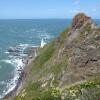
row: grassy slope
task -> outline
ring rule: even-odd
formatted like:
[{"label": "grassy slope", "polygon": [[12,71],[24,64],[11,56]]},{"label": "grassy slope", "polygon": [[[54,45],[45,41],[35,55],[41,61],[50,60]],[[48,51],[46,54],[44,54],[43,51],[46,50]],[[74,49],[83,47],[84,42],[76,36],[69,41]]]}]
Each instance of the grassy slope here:
[{"label": "grassy slope", "polygon": [[[55,40],[48,45],[46,46],[41,50],[40,51],[39,57],[38,55],[37,57],[32,63],[30,66],[31,66],[31,71],[29,71],[30,75],[29,74],[28,80],[25,87],[19,95],[20,96],[17,96],[13,99],[16,100],[28,100],[26,99],[30,100],[34,99],[38,100],[36,99],[40,96],[41,97],[42,91],[44,96],[44,94],[45,88],[47,87],[51,89],[48,91],[51,92],[50,90],[52,90],[51,87],[54,87],[50,85],[52,84],[51,83],[56,86],[57,81],[56,78],[59,74],[60,76],[61,70],[62,70],[67,66],[64,66],[68,63],[67,62],[66,58],[64,58],[61,60],[59,60],[59,62],[55,64],[55,62],[53,65],[54,59],[55,61],[55,56],[57,56],[58,52],[59,49],[63,47],[63,45],[62,45],[66,36],[67,30],[66,30],[62,33],[61,34],[60,39],[61,37],[59,44],[57,42],[57,40]],[[47,82],[47,86],[44,88],[41,88],[41,84],[45,83],[46,82]],[[48,76],[46,78],[48,79],[44,79],[44,76]],[[53,82],[53,78],[55,78],[54,80]],[[48,96],[50,95],[45,94]],[[58,45],[56,45],[57,43]],[[51,74],[51,78],[50,76]]]},{"label": "grassy slope", "polygon": [[[65,74],[63,73],[67,73],[70,75],[70,79],[68,80],[73,80],[74,78],[70,74],[69,61],[70,63],[69,59],[73,52],[74,51],[73,48],[69,48],[67,54],[66,52],[62,52],[65,44],[65,40],[67,39],[68,35],[68,29],[66,30],[60,34],[60,37],[59,37],[49,44],[42,49],[41,48],[40,53],[36,58],[29,66],[29,68],[27,72],[28,74],[25,85],[21,92],[20,91],[19,95],[14,97],[13,99],[16,100],[63,100],[61,99],[68,100],[99,100],[100,98],[100,80],[99,75],[96,75],[91,78],[84,81],[84,80],[80,82],[77,82],[77,80],[74,81],[75,84],[71,84],[74,82],[69,82],[68,86],[67,87],[67,82],[65,83],[66,85],[62,86],[61,87],[59,83],[61,82],[60,78]],[[84,36],[83,32],[81,36],[78,36],[81,38],[78,38],[73,42],[80,46],[82,40]],[[85,31],[90,31],[90,27],[86,27]]]}]

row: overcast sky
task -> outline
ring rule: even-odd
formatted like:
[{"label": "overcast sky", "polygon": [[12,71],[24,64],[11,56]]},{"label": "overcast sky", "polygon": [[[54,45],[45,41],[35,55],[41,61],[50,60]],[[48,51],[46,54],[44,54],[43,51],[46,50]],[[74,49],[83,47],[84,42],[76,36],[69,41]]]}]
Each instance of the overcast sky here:
[{"label": "overcast sky", "polygon": [[83,12],[90,16],[92,16],[94,18],[100,19],[100,0],[0,0],[0,19],[29,19],[48,18],[72,18],[75,14],[79,12]]}]

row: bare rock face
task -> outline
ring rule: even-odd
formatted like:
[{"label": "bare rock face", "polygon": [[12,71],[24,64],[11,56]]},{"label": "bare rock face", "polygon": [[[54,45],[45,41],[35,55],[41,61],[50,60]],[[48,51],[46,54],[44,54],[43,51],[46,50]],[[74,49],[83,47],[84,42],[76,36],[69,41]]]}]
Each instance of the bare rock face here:
[{"label": "bare rock face", "polygon": [[[92,27],[96,25],[94,24],[96,23],[92,22],[91,18],[82,13],[80,13],[75,16],[72,23],[72,27],[70,29],[69,33],[70,33],[66,39],[65,46],[65,50],[64,50],[66,54],[70,60],[70,61],[68,66],[70,71],[64,73],[62,79],[61,77],[61,82],[62,86],[65,85],[66,85],[66,83],[70,84],[71,82],[73,83],[77,81],[85,80],[100,73],[100,32],[99,28]],[[68,74],[69,73],[71,74]]]},{"label": "bare rock face", "polygon": [[83,26],[85,22],[91,20],[91,17],[86,16],[84,13],[80,13],[76,15],[73,20],[72,25],[72,29],[79,29]]}]

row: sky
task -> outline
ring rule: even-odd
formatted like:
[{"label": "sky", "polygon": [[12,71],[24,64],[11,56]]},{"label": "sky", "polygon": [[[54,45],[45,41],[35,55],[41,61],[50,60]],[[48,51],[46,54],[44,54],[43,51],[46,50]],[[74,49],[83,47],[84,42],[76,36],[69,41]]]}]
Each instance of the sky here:
[{"label": "sky", "polygon": [[33,19],[50,18],[65,18],[63,19],[71,18],[76,14],[80,12],[86,13],[88,15],[95,19],[100,19],[100,0],[0,0],[0,19]]}]

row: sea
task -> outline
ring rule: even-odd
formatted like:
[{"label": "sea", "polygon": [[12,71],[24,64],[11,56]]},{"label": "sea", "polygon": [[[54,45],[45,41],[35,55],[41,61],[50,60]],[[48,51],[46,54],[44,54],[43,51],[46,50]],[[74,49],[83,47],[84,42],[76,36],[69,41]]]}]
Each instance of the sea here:
[{"label": "sea", "polygon": [[[6,19],[4,20],[0,20],[0,98],[4,97],[7,94],[14,89],[18,80],[20,73],[18,70],[23,69],[25,65],[24,64],[22,61],[22,57],[26,55],[23,52],[27,47],[32,46],[41,46],[41,42],[45,44],[47,44],[54,39],[59,36],[59,34],[65,30],[66,28],[70,27],[71,23],[72,23],[71,19],[8,19],[10,20]],[[100,20],[98,19],[99,20],[94,20],[96,24],[100,25]],[[14,52],[13,54],[8,51],[12,51]]]}]

